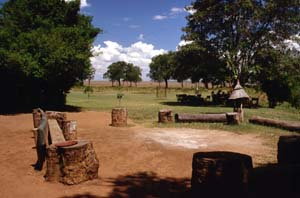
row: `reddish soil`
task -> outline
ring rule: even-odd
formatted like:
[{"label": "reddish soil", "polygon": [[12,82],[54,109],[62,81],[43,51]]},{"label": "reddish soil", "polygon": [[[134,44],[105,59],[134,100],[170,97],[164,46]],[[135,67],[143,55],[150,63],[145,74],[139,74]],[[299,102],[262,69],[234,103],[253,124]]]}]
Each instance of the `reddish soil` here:
[{"label": "reddish soil", "polygon": [[264,139],[254,134],[243,135],[229,132],[188,129],[146,128],[136,125],[132,127],[119,128],[110,126],[111,118],[109,113],[88,111],[77,113],[67,113],[67,118],[77,120],[78,128],[78,138],[92,141],[100,163],[99,174],[99,179],[71,186],[67,186],[59,183],[49,183],[44,181],[45,170],[40,172],[34,170],[33,165],[36,160],[36,152],[33,148],[34,142],[31,131],[33,124],[31,114],[23,114],[8,116],[0,116],[0,197],[7,198],[29,197],[34,198],[46,197],[57,198],[102,198],[107,197],[126,198],[182,197],[188,190],[191,171],[192,154],[198,151],[209,151],[216,150],[240,152],[251,155],[255,165],[274,161],[276,149],[266,146]]}]

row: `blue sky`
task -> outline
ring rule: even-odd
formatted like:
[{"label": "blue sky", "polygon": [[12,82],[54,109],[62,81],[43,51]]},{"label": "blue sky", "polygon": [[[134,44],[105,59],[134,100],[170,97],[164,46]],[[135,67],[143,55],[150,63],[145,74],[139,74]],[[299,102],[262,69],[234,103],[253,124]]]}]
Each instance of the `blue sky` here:
[{"label": "blue sky", "polygon": [[190,5],[193,0],[88,0],[82,2],[81,12],[93,16],[93,24],[103,29],[103,33],[99,34],[94,44],[97,52],[102,52],[99,56],[91,59],[93,66],[97,69],[96,79],[100,79],[106,70],[107,66],[113,62],[120,60],[131,62],[141,67],[143,72],[143,80],[147,79],[147,73],[149,73],[149,64],[153,56],[172,50],[174,51],[180,42],[183,33],[181,29],[186,25],[186,17],[189,13],[184,10],[184,7]]},{"label": "blue sky", "polygon": [[191,0],[87,0],[86,2],[90,5],[82,8],[81,11],[94,17],[93,22],[94,25],[103,29],[103,33],[98,36],[95,44],[101,44],[103,41],[108,40],[114,41],[124,46],[128,46],[133,43],[139,40],[144,42],[153,44],[156,48],[160,48],[168,50],[175,50],[180,40],[182,33],[181,28],[185,26],[186,22],[185,17],[188,14],[182,9],[187,5],[191,5]]},{"label": "blue sky", "polygon": [[[189,13],[184,10],[184,7],[190,5],[193,0],[81,0],[81,12],[87,15],[93,16],[93,25],[100,28],[104,31],[96,37],[93,49],[94,55],[91,59],[91,63],[96,69],[96,79],[102,79],[103,73],[107,71],[107,66],[114,62],[121,60],[132,63],[142,68],[143,79],[147,79],[147,73],[150,71],[148,66],[153,56],[164,53],[171,50],[174,51],[180,42],[180,39],[183,33],[181,29],[186,25],[186,17]],[[1,4],[6,0],[0,0]]]}]

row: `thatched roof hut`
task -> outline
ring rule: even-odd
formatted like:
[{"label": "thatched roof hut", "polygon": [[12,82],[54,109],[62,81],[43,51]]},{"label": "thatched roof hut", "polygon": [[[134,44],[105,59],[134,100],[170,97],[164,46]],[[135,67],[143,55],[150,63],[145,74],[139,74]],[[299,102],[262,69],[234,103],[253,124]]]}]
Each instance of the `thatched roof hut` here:
[{"label": "thatched roof hut", "polygon": [[249,99],[249,98],[248,94],[247,94],[242,86],[241,87],[239,80],[233,90],[228,99],[230,100],[243,99]]}]

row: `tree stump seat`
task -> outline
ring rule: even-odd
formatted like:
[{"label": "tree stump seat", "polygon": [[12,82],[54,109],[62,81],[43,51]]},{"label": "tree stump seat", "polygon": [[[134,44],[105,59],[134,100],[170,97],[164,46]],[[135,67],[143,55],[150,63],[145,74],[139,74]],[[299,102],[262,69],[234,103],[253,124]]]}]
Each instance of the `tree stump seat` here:
[{"label": "tree stump seat", "polygon": [[173,122],[172,111],[173,110],[165,109],[164,110],[160,110],[158,113],[158,120],[160,123],[164,123]]},{"label": "tree stump seat", "polygon": [[54,181],[61,182],[65,184],[77,184],[87,180],[93,179],[98,177],[99,162],[93,147],[92,142],[85,140],[77,140],[76,121],[68,121],[65,114],[60,112],[45,112],[40,109],[35,109],[33,113],[34,126],[38,125],[38,128],[33,130],[34,134],[37,134],[36,141],[38,158],[38,162],[36,164],[38,170],[42,170],[44,161],[46,161],[47,167],[45,177],[47,181]]},{"label": "tree stump seat", "polygon": [[128,117],[127,109],[125,108],[113,108],[112,111],[111,116],[112,114],[112,121],[111,125],[113,126],[120,127],[127,126],[127,115]]},{"label": "tree stump seat", "polygon": [[192,193],[193,197],[244,197],[247,190],[248,176],[249,171],[251,171],[253,167],[252,163],[252,159],[250,156],[238,153],[228,152],[223,152],[198,152],[193,155],[192,170],[192,177],[191,181]]},{"label": "tree stump seat", "polygon": [[292,135],[288,136],[281,136],[279,137],[278,146],[278,152],[277,154],[278,164],[283,165],[300,165],[300,135]]},{"label": "tree stump seat", "polygon": [[229,112],[231,113],[226,113],[227,124],[236,125],[238,125],[240,122],[239,118],[239,114],[236,112]]},{"label": "tree stump seat", "polygon": [[93,146],[92,142],[84,140],[77,140],[77,143],[69,146],[58,146],[58,144],[51,144],[47,150],[47,169],[45,177],[47,181],[55,182],[55,181],[70,185],[77,184],[89,180],[93,179],[98,178],[98,174],[99,162],[95,152]]}]

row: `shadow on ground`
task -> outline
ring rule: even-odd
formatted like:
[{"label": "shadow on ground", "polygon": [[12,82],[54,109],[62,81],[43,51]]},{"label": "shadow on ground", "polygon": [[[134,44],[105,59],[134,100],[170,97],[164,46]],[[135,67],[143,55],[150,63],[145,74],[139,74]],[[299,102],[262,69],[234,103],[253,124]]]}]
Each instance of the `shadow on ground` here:
[{"label": "shadow on ground", "polygon": [[114,180],[108,181],[114,185],[114,189],[113,190],[108,197],[119,198],[168,198],[183,198],[190,197],[189,189],[190,179],[186,178],[182,179],[170,178],[162,178],[158,177],[155,173],[140,172],[132,175],[120,176]]},{"label": "shadow on ground", "polygon": [[265,198],[270,197],[274,198],[281,197],[288,197],[292,198],[300,197],[300,165],[283,165],[281,166],[277,164],[267,164],[269,165],[262,166],[254,169],[249,179],[249,196],[247,197],[254,198]]},{"label": "shadow on ground", "polygon": [[[56,107],[52,106],[46,107],[39,107],[46,111],[53,111],[70,112],[80,112],[83,110],[80,107],[68,105],[63,105],[65,106]],[[24,113],[32,113],[32,110],[35,108],[29,107],[18,107],[20,108],[0,109],[0,115],[14,115]],[[37,106],[36,108],[38,108]]]},{"label": "shadow on ground", "polygon": [[[190,186],[190,178],[164,178],[158,177],[154,172],[139,172],[131,175],[120,176],[115,179],[109,179],[108,181],[113,187],[113,189],[107,197],[102,197],[90,194],[79,194],[71,196],[65,196],[60,198],[191,198],[193,197]],[[273,198],[282,197],[286,197],[293,198],[300,197],[300,171],[299,166],[280,166],[276,164],[269,164],[254,169],[249,179],[249,184],[248,193],[242,196],[246,198],[265,198],[269,197]],[[214,188],[210,188],[212,192],[218,190]],[[221,197],[230,197],[230,195],[221,195]],[[200,196],[201,198],[205,198],[204,196]]]},{"label": "shadow on ground", "polygon": [[60,198],[102,198],[99,196],[93,195],[89,193],[84,193],[86,194],[78,194],[71,196],[66,196]]}]

